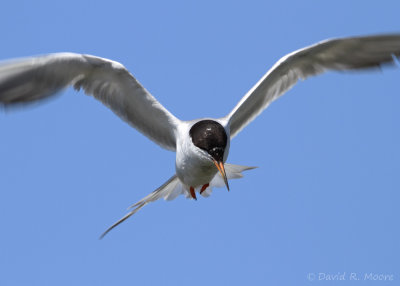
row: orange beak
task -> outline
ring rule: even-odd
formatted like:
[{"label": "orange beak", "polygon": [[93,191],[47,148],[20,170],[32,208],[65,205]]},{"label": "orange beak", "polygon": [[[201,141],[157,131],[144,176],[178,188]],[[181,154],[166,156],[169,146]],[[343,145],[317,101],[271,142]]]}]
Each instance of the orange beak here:
[{"label": "orange beak", "polygon": [[222,161],[219,161],[219,162],[215,160],[213,160],[214,163],[217,168],[222,176],[224,180],[224,182],[229,192],[229,186],[228,181],[227,179],[225,170],[224,165]]}]

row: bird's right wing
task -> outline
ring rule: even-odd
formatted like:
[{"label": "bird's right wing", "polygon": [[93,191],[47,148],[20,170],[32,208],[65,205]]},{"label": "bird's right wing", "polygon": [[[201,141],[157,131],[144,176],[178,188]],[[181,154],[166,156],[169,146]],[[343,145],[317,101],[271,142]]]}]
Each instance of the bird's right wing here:
[{"label": "bird's right wing", "polygon": [[9,61],[0,63],[0,106],[9,106],[37,101],[51,96],[69,86],[74,86],[78,91],[81,87],[87,94],[92,95],[99,100],[121,118],[159,145],[170,150],[176,151],[176,130],[180,121],[161,105],[120,63],[106,59],[93,56],[69,53],[58,53],[48,55]]},{"label": "bird's right wing", "polygon": [[280,59],[249,92],[245,95],[231,112],[224,119],[229,122],[231,138],[235,136],[273,101],[282,95],[297,83],[299,79],[303,79],[320,74],[328,70],[338,70],[336,71],[367,69],[368,68],[378,68],[384,64],[394,63],[394,57],[400,57],[400,34],[394,35],[383,35],[362,37],[344,38],[327,40],[316,44],[293,52]]}]

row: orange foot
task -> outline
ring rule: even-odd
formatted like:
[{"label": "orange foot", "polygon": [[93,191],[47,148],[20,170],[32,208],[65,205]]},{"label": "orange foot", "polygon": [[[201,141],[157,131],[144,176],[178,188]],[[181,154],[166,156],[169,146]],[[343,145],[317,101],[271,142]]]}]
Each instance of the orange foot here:
[{"label": "orange foot", "polygon": [[194,188],[192,187],[190,187],[190,193],[192,198],[196,200],[197,200],[197,199]]},{"label": "orange foot", "polygon": [[200,191],[200,194],[202,194],[202,192],[206,190],[209,186],[209,183],[208,183],[204,185],[203,185]]}]

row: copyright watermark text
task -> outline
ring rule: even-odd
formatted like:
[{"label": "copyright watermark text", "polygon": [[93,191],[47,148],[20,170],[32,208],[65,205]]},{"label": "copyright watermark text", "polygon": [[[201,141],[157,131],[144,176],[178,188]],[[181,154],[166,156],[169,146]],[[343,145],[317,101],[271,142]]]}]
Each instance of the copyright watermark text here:
[{"label": "copyright watermark text", "polygon": [[307,280],[310,281],[394,281],[395,279],[394,274],[386,273],[379,273],[367,272],[363,273],[351,272],[339,272],[335,273],[321,272],[311,272],[307,274]]}]

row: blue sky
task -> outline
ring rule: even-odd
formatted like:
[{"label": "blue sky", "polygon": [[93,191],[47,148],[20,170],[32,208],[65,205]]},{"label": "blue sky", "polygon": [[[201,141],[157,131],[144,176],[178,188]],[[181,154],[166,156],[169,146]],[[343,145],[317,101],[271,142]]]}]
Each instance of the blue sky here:
[{"label": "blue sky", "polygon": [[[210,198],[190,201],[181,197],[172,202],[160,201],[149,205],[102,240],[97,238],[108,226],[125,213],[125,208],[157,188],[174,173],[174,153],[163,150],[123,122],[93,98],[68,90],[59,97],[38,106],[0,113],[0,274],[0,285],[368,285],[396,285],[400,278],[399,214],[400,123],[399,69],[385,69],[381,72],[343,74],[331,73],[302,82],[273,104],[231,142],[229,163],[258,166],[242,179],[229,182],[232,190],[216,189]],[[180,119],[224,116],[280,57],[294,50],[327,38],[381,33],[400,32],[399,1],[362,2],[351,1],[149,1],[3,1],[0,6],[1,59],[65,51],[98,55],[122,62],[160,102]],[[394,281],[349,281],[351,272],[361,279],[368,273],[393,275]],[[345,274],[346,280],[335,283],[317,279],[322,275]]]}]

